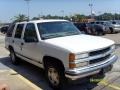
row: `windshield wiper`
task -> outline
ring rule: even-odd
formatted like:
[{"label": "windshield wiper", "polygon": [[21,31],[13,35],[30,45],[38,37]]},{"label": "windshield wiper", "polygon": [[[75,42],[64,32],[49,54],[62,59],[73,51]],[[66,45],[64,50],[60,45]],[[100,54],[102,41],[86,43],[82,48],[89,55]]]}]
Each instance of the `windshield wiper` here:
[{"label": "windshield wiper", "polygon": [[46,39],[58,37],[62,37],[64,35],[56,34],[50,34],[52,35],[48,35],[44,36],[44,39]]},{"label": "windshield wiper", "polygon": [[77,35],[81,33],[77,32],[67,32],[64,34],[69,35]]}]

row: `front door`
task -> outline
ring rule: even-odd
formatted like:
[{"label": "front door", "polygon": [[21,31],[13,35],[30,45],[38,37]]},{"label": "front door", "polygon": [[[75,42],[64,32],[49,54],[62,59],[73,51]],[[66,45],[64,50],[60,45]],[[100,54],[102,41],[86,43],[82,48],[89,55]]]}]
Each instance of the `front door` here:
[{"label": "front door", "polygon": [[41,52],[39,45],[38,39],[35,27],[36,26],[32,23],[28,23],[26,26],[23,39],[24,41],[22,47],[22,52],[23,56],[24,56],[29,59],[40,63],[40,55],[41,57],[40,50]]}]

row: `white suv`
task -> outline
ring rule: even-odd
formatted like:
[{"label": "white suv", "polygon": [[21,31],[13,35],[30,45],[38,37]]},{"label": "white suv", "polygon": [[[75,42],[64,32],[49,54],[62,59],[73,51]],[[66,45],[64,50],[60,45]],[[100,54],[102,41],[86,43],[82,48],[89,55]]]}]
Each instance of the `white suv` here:
[{"label": "white suv", "polygon": [[45,69],[47,77],[49,82],[52,87],[57,88],[61,86],[64,82],[66,79],[64,78],[70,78],[68,79],[75,80],[84,77],[99,73],[100,72],[105,70],[109,67],[117,60],[117,56],[115,55],[114,54],[115,48],[114,41],[99,37],[86,35],[82,34],[81,33],[72,23],[66,20],[35,20],[37,21],[22,22],[16,23],[12,25],[11,26],[8,31],[6,36],[5,43],[6,48],[10,51],[10,53],[11,61],[15,64],[20,60],[16,58],[18,57],[41,68]]}]

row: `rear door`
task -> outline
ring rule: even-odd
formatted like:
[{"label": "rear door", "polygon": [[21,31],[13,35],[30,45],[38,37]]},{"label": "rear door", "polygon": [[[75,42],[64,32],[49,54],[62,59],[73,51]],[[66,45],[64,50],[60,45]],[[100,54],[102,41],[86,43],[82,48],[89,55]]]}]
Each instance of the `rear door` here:
[{"label": "rear door", "polygon": [[15,31],[14,38],[12,42],[15,44],[13,44],[14,46],[14,50],[17,54],[21,54],[22,46],[21,48],[22,41],[21,36],[22,38],[22,33],[24,28],[24,24],[18,24]]},{"label": "rear door", "polygon": [[12,47],[13,34],[13,32],[15,28],[15,24],[11,24],[7,32],[5,39],[5,46],[7,49],[10,44]]}]

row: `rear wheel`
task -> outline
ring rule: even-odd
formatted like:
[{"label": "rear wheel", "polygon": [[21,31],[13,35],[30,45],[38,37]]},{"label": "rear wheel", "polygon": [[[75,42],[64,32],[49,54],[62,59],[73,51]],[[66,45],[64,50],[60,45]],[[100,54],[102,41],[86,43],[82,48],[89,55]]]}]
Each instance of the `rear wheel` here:
[{"label": "rear wheel", "polygon": [[13,64],[18,64],[18,59],[16,55],[15,54],[14,50],[11,49],[10,52],[10,57]]}]

